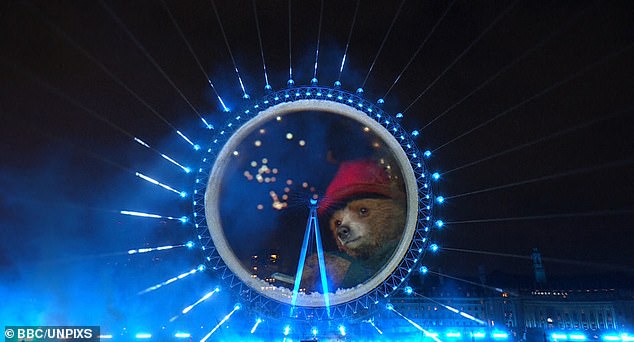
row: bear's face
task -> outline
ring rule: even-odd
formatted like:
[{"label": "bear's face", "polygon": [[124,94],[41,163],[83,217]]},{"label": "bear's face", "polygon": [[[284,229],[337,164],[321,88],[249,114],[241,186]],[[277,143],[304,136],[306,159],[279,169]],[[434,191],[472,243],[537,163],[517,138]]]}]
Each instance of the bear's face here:
[{"label": "bear's face", "polygon": [[330,219],[330,228],[340,250],[351,256],[359,258],[367,258],[379,247],[386,243],[400,238],[404,229],[405,213],[404,205],[392,199],[370,198],[364,198],[350,201],[345,207],[334,212]]}]

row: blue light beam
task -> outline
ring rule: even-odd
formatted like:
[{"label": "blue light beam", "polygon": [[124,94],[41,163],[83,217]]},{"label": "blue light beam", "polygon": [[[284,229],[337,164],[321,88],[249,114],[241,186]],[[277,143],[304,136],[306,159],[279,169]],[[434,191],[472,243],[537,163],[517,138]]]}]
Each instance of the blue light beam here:
[{"label": "blue light beam", "polygon": [[134,254],[139,254],[151,252],[168,250],[176,248],[186,247],[186,244],[183,244],[179,245],[169,245],[156,247],[152,247],[136,249],[132,249],[128,250],[127,254],[131,255]]},{"label": "blue light beam", "polygon": [[[413,294],[419,297],[421,297],[434,303],[456,314],[458,314],[463,317],[470,320],[482,325],[486,325],[488,324],[484,321],[479,319],[467,313],[457,309],[448,305],[446,305],[433,299],[420,294],[416,292],[413,292]],[[428,269],[425,273],[429,272]]]},{"label": "blue light beam", "polygon": [[182,223],[186,223],[190,220],[185,216],[177,217],[167,216],[163,216],[161,215],[148,213],[133,211],[132,211],[123,210],[119,212],[124,215],[134,216],[141,217],[150,218],[161,219],[174,220],[179,221]]},{"label": "blue light beam", "polygon": [[251,334],[254,334],[257,328],[262,321],[262,319],[258,318],[250,331]]},{"label": "blue light beam", "polygon": [[258,37],[259,46],[261,54],[264,75],[265,81],[265,89],[269,90],[273,89],[272,88],[269,83],[266,65],[265,61],[263,48],[261,36],[261,32],[258,18],[256,2],[254,0],[253,3],[254,14],[257,31]]},{"label": "blue light beam", "polygon": [[176,161],[170,157],[162,153],[159,155],[171,163],[179,167],[186,173],[190,173],[191,171],[192,170],[188,167],[186,167]]},{"label": "blue light beam", "polygon": [[313,221],[313,226],[315,230],[316,244],[317,252],[318,256],[318,260],[320,271],[321,281],[325,306],[327,311],[328,317],[330,317],[330,308],[329,291],[328,287],[326,271],[324,255],[319,226],[317,219],[316,210],[316,206],[311,209],[311,217]]},{"label": "blue light beam", "polygon": [[[184,166],[170,157],[164,154],[153,148],[148,144],[142,140],[136,137],[133,137],[134,141],[143,146],[157,153],[162,157],[171,163],[177,166],[183,170],[184,172],[189,173],[191,172],[191,168]],[[204,119],[201,120],[205,121]]]},{"label": "blue light beam", "polygon": [[330,308],[329,292],[325,265],[325,261],[323,253],[323,248],[320,235],[319,225],[317,217],[317,211],[318,205],[316,199],[310,199],[310,212],[307,224],[297,269],[291,302],[291,315],[293,315],[293,311],[295,307],[302,275],[305,264],[306,256],[311,233],[314,231],[321,279],[322,289],[325,306],[327,311],[328,317],[331,315]]},{"label": "blue light beam", "polygon": [[149,145],[140,139],[136,137],[133,137],[134,141],[138,143],[147,148],[152,148]]},{"label": "blue light beam", "polygon": [[316,50],[315,56],[314,69],[313,78],[310,83],[316,83],[317,76],[318,62],[320,45],[320,41],[323,17],[324,1],[322,0],[321,2],[320,9],[320,13],[318,31]]},{"label": "blue light beam", "polygon": [[[220,95],[216,95],[222,107],[224,112],[229,112],[230,110],[225,104]],[[211,80],[207,79],[209,80],[207,80],[211,87],[215,90],[215,89]]]},{"label": "blue light beam", "polygon": [[384,333],[375,325],[374,320],[365,320],[362,322],[365,322],[369,324],[381,335]]},{"label": "blue light beam", "polygon": [[417,329],[425,334],[425,336],[432,338],[433,340],[437,342],[442,342],[435,336],[438,334],[434,334],[426,330],[419,325],[396,310],[395,310],[393,306],[388,306],[388,310],[392,311],[394,313],[408,322]]},{"label": "blue light beam", "polygon": [[223,24],[216,6],[215,1],[211,0],[211,4],[214,12],[220,28],[226,46],[229,54],[231,58],[234,68],[242,90],[244,99],[248,99],[249,95],[246,93],[245,88],[243,83],[234,57],[226,34],[224,28]]},{"label": "blue light beam", "polygon": [[211,331],[200,340],[200,342],[204,342],[208,340],[214,332],[232,316],[235,312],[241,308],[240,304],[236,304],[231,312],[224,317]]},{"label": "blue light beam", "polygon": [[360,3],[360,0],[357,0],[355,11],[353,17],[351,27],[348,36],[347,42],[345,47],[343,56],[337,80],[339,81],[340,80],[347,56],[349,46],[354,28],[356,21]]},{"label": "blue light beam", "polygon": [[187,277],[198,272],[201,272],[205,270],[205,266],[201,264],[198,267],[191,270],[187,272],[181,274],[175,277],[169,279],[163,282],[147,288],[137,293],[139,295],[154,291],[162,287],[172,283],[176,281]]},{"label": "blue light beam", "polygon": [[213,129],[213,125],[209,124],[202,116],[201,119],[201,120],[207,129]]},{"label": "blue light beam", "polygon": [[214,294],[220,291],[220,290],[217,286],[215,289],[209,292],[192,304],[183,309],[181,312],[183,315],[188,313],[190,311],[195,307],[208,299]]},{"label": "blue light beam", "polygon": [[140,178],[146,181],[159,186],[165,189],[175,193],[179,195],[179,196],[183,198],[187,196],[187,193],[183,191],[179,191],[148,176],[142,174],[138,172],[135,172],[135,175]]},{"label": "blue light beam", "polygon": [[197,144],[194,144],[190,139],[181,132],[178,130],[175,132],[183,139],[188,143],[195,149],[193,150],[199,150],[200,148],[201,147]]}]

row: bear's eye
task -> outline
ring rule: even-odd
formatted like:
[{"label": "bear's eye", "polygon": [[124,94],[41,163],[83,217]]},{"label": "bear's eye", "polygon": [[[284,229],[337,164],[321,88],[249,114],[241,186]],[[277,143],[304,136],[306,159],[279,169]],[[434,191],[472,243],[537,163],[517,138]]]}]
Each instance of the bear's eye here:
[{"label": "bear's eye", "polygon": [[359,212],[361,216],[366,216],[368,213],[368,209],[366,208],[360,208]]},{"label": "bear's eye", "polygon": [[335,224],[337,227],[340,226],[341,226],[342,222],[341,220],[337,220],[336,219]]}]

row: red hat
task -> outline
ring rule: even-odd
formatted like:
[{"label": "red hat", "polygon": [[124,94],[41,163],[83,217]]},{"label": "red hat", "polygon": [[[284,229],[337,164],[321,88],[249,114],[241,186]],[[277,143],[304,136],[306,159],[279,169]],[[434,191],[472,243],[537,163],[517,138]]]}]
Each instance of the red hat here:
[{"label": "red hat", "polygon": [[363,195],[377,195],[384,196],[389,198],[393,198],[393,190],[389,176],[384,168],[375,161],[365,159],[363,160],[358,160],[342,162],[335,176],[330,183],[323,198],[319,205],[318,212],[321,216],[334,207],[345,204],[346,200]]}]

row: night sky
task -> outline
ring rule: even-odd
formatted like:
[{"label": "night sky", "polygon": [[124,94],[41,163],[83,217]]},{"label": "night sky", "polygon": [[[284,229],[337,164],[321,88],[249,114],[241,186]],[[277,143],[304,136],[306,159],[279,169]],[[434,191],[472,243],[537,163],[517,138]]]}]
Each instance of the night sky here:
[{"label": "night sky", "polygon": [[[166,308],[159,324],[207,291],[213,279],[203,274],[155,292],[138,297],[137,292],[195,267],[201,262],[200,254],[179,250],[129,257],[129,249],[182,243],[194,237],[192,228],[179,222],[122,216],[119,210],[137,210],[178,217],[191,214],[191,202],[135,177],[135,172],[145,173],[179,190],[191,192],[194,178],[160,157],[156,150],[196,169],[202,156],[175,133],[176,128],[204,147],[210,136],[198,115],[217,127],[229,119],[207,81],[207,74],[229,109],[236,110],[245,104],[232,57],[248,93],[256,100],[264,93],[265,80],[252,1],[215,1],[231,52],[227,48],[211,2],[199,1],[53,1],[11,1],[0,4],[0,216],[0,297],[9,299],[9,305],[0,305],[0,323],[76,322],[78,308],[88,301],[98,306],[84,319],[113,322],[154,322],[153,307]],[[403,127],[420,130],[419,148],[434,151],[428,167],[443,174],[437,191],[447,199],[437,212],[447,224],[438,235],[441,251],[426,261],[431,268],[456,277],[474,277],[480,264],[488,270],[531,275],[530,254],[534,247],[541,251],[548,275],[594,274],[634,270],[634,141],[633,137],[634,89],[634,5],[629,1],[493,1],[411,1],[361,2],[353,29],[341,82],[349,92],[363,86],[367,100],[385,99],[386,112],[404,112]],[[320,1],[292,1],[291,61],[296,85],[310,84],[318,35],[320,44],[317,74],[320,85],[330,86],[337,80],[357,1],[325,1],[320,29]],[[275,90],[285,88],[289,75],[288,1],[259,1],[257,13],[269,82]],[[154,152],[132,141],[135,136],[153,146]]]}]

